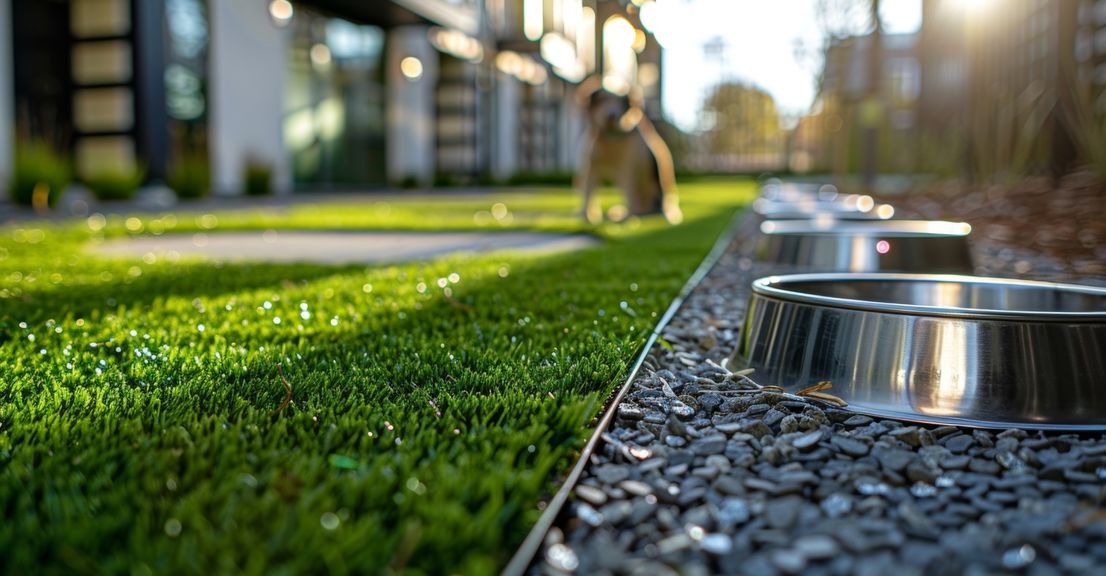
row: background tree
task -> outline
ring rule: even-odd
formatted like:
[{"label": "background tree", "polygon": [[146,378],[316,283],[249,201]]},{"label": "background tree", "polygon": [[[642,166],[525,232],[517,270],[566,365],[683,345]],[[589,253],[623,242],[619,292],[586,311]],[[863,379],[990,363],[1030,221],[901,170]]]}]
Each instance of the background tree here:
[{"label": "background tree", "polygon": [[780,126],[780,119],[775,102],[771,95],[757,87],[740,83],[729,82],[721,84],[711,93],[704,105],[704,111],[710,127],[706,135],[707,151],[711,156],[726,156],[737,157],[781,153],[784,141],[784,133]]}]

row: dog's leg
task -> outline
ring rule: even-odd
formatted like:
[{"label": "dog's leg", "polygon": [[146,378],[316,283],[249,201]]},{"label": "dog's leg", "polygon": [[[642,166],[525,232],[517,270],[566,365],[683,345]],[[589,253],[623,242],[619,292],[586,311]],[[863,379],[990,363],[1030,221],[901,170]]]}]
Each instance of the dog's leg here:
[{"label": "dog's leg", "polygon": [[673,158],[671,152],[650,121],[646,118],[638,125],[647,146],[655,159],[664,215],[671,224],[679,224],[683,218],[679,205]]}]

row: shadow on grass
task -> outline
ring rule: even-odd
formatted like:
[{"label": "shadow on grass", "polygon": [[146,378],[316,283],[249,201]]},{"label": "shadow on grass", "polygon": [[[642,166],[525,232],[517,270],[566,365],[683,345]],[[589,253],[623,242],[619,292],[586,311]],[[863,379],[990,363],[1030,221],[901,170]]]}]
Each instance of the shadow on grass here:
[{"label": "shadow on grass", "polygon": [[[108,274],[110,279],[93,283],[65,284],[44,284],[40,282],[32,288],[24,289],[19,297],[0,299],[0,318],[31,322],[49,318],[86,317],[95,310],[110,314],[121,307],[142,310],[155,302],[176,298],[212,297],[270,287],[276,290],[287,290],[318,279],[366,270],[365,266],[348,265],[342,266],[315,264],[270,264],[266,263],[230,264],[197,261],[175,264],[146,265],[139,259],[101,259],[92,257],[83,261],[80,266],[99,272],[85,273],[85,278],[92,279],[98,274]],[[129,272],[134,265],[141,269],[141,275],[136,277]]]},{"label": "shadow on grass", "polygon": [[[290,302],[317,298],[316,288],[334,291],[335,304],[318,303],[319,314],[342,310],[343,322],[297,332],[233,328],[238,332],[192,352],[194,332],[173,335],[171,363],[156,369],[127,365],[122,386],[87,384],[88,398],[53,386],[37,400],[0,390],[0,404],[15,401],[17,411],[0,433],[9,435],[9,458],[0,458],[0,505],[10,521],[0,528],[0,549],[14,549],[14,569],[53,566],[59,571],[118,570],[142,564],[157,572],[203,572],[207,566],[236,571],[343,572],[488,573],[500,570],[540,513],[536,504],[588,435],[588,423],[620,379],[653,325],[733,215],[720,210],[675,228],[646,222],[655,228],[625,238],[615,229],[606,245],[578,252],[540,257],[450,257],[396,267],[407,279],[384,278],[388,270],[353,267],[264,265],[212,267],[203,263],[155,270],[122,287],[112,283],[28,291],[29,302],[3,305],[0,314],[42,318],[114,313],[106,299],[153,316],[180,313],[154,304],[176,297],[205,298],[272,289]],[[144,388],[138,385],[149,370],[175,372],[175,386]],[[277,368],[282,363],[296,402],[277,417],[269,416],[285,395]],[[434,282],[461,267],[479,268],[446,291]],[[395,293],[366,295],[361,289],[367,279],[395,283]],[[388,306],[388,298],[408,298],[417,281],[430,287],[406,306]],[[234,355],[234,346],[263,352]],[[509,259],[506,278],[495,272]]]}]

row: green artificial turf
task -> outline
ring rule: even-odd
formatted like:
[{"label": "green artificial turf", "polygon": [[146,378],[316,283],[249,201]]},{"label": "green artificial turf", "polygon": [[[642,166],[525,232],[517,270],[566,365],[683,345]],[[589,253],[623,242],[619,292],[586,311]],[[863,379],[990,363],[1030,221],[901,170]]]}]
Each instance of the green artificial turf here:
[{"label": "green artificial turf", "polygon": [[[540,504],[589,434],[589,425],[672,298],[754,188],[749,182],[723,181],[682,187],[686,223],[672,228],[656,218],[590,228],[577,223],[577,197],[566,189],[432,198],[414,196],[275,210],[102,217],[61,224],[25,222],[0,228],[0,566],[14,574],[363,573],[489,574],[500,570],[539,514]],[[503,253],[382,266],[227,264],[154,256],[109,259],[92,255],[89,247],[109,235],[267,227],[282,228],[369,227],[403,229],[518,228],[591,231],[605,240],[598,248],[568,254],[533,256]]]}]

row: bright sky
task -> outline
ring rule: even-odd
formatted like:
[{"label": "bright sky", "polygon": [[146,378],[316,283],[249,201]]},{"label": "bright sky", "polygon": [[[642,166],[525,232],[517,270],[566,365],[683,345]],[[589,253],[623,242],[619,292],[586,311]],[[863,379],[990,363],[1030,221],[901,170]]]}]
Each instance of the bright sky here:
[{"label": "bright sky", "polygon": [[[722,79],[740,80],[758,85],[772,94],[782,111],[799,114],[808,109],[815,95],[813,63],[801,63],[794,52],[797,40],[811,48],[821,46],[822,34],[816,21],[816,0],[662,0],[664,11],[656,32],[664,47],[663,76],[663,106],[669,119],[684,129],[694,129],[699,111],[708,91]],[[882,0],[881,12],[886,33],[915,32],[921,24],[921,0]],[[716,37],[722,37],[728,44],[724,57],[704,55],[704,45]]]}]

